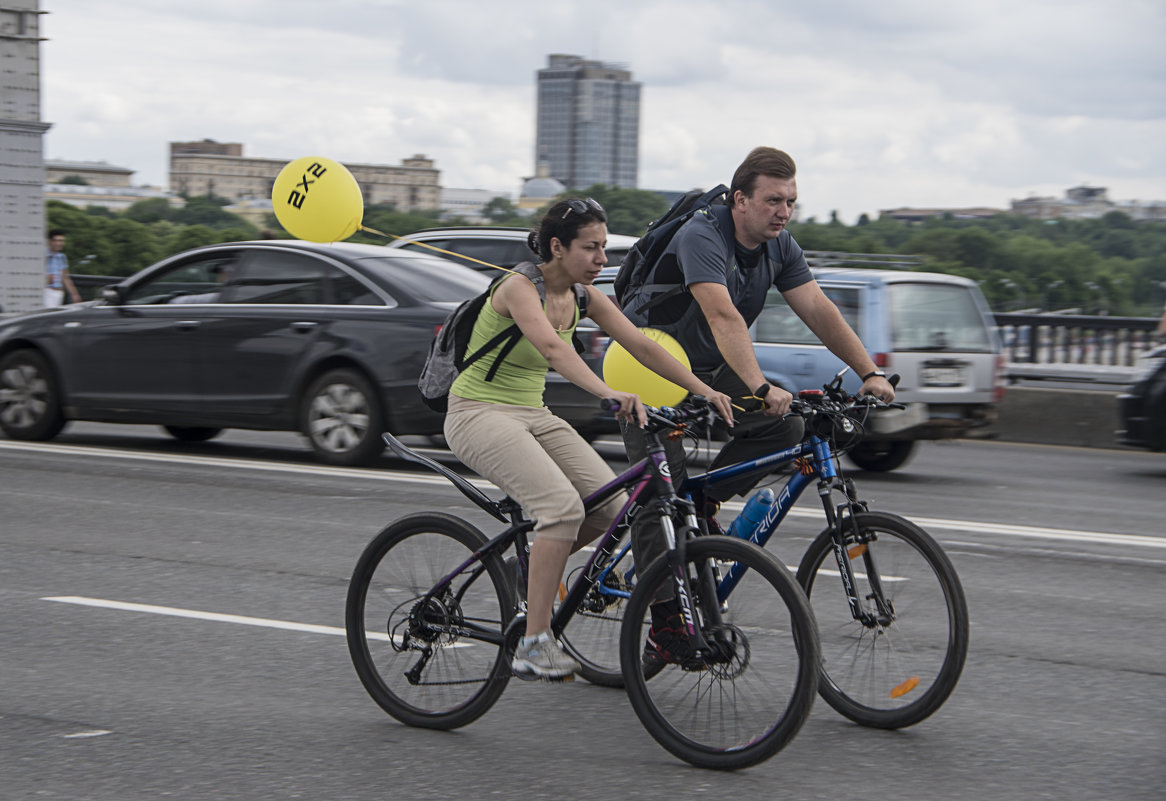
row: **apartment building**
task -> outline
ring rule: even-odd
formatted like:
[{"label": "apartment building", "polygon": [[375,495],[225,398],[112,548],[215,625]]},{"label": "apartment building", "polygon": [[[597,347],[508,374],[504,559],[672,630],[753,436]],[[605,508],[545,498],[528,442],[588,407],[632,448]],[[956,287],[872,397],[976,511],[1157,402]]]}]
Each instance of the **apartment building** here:
[{"label": "apartment building", "polygon": [[[211,140],[199,142],[170,142],[169,187],[174,194],[195,196],[212,194],[235,201],[270,197],[275,180],[282,169],[291,159],[247,157],[242,155],[242,145],[238,143],[218,143]],[[419,154],[402,160],[399,166],[345,163],[360,186],[365,204],[391,204],[401,211],[431,210],[439,208],[441,201],[440,173],[434,166],[433,160]]]}]

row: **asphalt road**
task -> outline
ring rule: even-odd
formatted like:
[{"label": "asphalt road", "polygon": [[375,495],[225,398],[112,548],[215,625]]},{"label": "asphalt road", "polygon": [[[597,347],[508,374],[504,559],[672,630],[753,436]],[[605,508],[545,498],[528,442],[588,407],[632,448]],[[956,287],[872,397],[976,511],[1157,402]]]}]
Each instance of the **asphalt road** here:
[{"label": "asphalt road", "polygon": [[[1161,454],[978,442],[927,445],[905,469],[888,475],[855,474],[862,494],[925,525],[949,551],[964,582],[973,621],[970,656],[957,692],[933,718],[899,733],[867,730],[848,723],[820,701],[795,742],[765,764],[731,775],[691,769],[662,750],[641,727],[622,694],[578,682],[557,687],[512,682],[499,704],[475,724],[453,733],[408,729],[388,717],[366,696],[349,663],[342,631],[346,579],[362,548],[383,525],[409,511],[445,508],[486,524],[455,491],[390,460],[369,471],[322,468],[291,435],[234,433],[203,446],[180,446],[145,428],[78,425],[53,444],[0,443],[0,799],[380,799],[705,798],[713,794],[751,799],[1158,799],[1166,776],[1166,671],[1164,667],[1166,460]],[[819,525],[811,498],[803,500],[772,548],[792,565]]]}]

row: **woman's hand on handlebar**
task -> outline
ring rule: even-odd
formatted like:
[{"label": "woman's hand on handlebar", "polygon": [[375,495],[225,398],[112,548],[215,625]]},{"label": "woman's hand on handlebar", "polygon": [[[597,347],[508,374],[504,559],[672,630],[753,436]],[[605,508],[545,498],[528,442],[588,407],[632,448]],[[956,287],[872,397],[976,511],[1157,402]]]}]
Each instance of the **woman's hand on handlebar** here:
[{"label": "woman's hand on handlebar", "polygon": [[647,424],[647,415],[642,401],[637,394],[611,390],[605,396],[619,406],[615,412],[615,417],[642,428]]},{"label": "woman's hand on handlebar", "polygon": [[732,398],[724,393],[714,390],[710,387],[706,387],[708,391],[701,394],[710,402],[720,417],[725,421],[728,426],[732,427],[735,423],[732,412]]}]

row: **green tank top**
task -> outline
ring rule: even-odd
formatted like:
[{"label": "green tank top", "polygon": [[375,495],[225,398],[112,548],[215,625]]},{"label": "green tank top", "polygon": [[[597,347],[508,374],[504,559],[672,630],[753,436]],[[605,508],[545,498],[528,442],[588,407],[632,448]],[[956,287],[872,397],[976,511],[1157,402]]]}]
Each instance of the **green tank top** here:
[{"label": "green tank top", "polygon": [[[504,359],[491,381],[486,381],[486,376],[494,363],[496,354],[490,353],[467,366],[454,381],[450,393],[465,399],[538,408],[543,406],[546,373],[549,367],[546,360],[524,335]],[[473,353],[492,338],[514,324],[514,320],[498,313],[489,301],[483,306],[472,332],[466,352]],[[573,320],[570,329],[557,333],[569,345],[579,319],[579,309],[576,303]]]}]

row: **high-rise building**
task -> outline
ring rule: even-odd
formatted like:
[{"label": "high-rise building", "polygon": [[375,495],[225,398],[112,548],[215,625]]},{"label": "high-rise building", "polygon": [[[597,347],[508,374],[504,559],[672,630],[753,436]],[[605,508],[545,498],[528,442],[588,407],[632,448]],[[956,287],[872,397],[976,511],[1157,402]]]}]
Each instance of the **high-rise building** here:
[{"label": "high-rise building", "polygon": [[537,71],[537,120],[535,166],[546,164],[551,176],[573,190],[599,183],[621,188],[637,187],[640,95],[641,84],[632,80],[631,72],[624,66],[587,60],[575,55],[553,54],[548,56],[548,66]]}]

